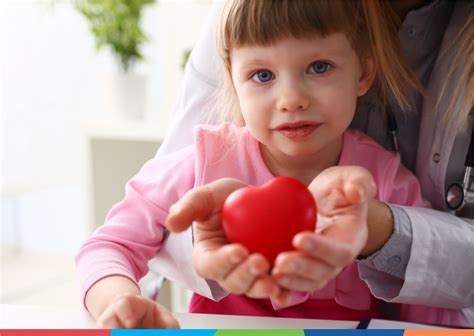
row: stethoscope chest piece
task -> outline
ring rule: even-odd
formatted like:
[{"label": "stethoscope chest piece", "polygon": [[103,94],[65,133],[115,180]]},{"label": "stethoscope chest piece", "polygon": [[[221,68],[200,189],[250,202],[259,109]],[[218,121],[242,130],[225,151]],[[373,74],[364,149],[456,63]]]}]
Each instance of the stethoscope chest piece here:
[{"label": "stethoscope chest piece", "polygon": [[454,183],[449,186],[446,192],[445,199],[447,207],[455,212],[456,215],[461,217],[474,218],[474,128],[471,132],[471,138],[467,155],[465,161],[465,170],[462,184]]},{"label": "stethoscope chest piece", "polygon": [[453,210],[456,216],[470,218],[474,218],[474,174],[473,176],[474,170],[472,166],[466,166],[465,174],[463,184],[454,183],[449,186],[446,192],[446,204],[449,209]]},{"label": "stethoscope chest piece", "polygon": [[446,192],[446,203],[449,209],[454,210],[460,209],[463,204],[464,200],[464,192],[463,187],[461,184],[457,183],[452,183],[448,188]]}]

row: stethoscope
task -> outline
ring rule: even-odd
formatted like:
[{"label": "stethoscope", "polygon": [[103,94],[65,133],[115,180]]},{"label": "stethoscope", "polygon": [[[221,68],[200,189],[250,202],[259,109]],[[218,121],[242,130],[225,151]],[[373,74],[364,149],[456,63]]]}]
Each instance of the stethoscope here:
[{"label": "stethoscope", "polygon": [[451,209],[458,216],[463,217],[474,218],[474,142],[474,130],[472,130],[470,142],[464,165],[465,165],[465,171],[462,184],[456,183],[451,184],[447,189],[446,194],[446,203],[449,209]]},{"label": "stethoscope", "polygon": [[[465,164],[465,171],[462,183],[453,183],[447,188],[445,196],[445,201],[448,208],[457,216],[470,218],[474,218],[474,137],[474,127],[471,133],[471,138],[468,151],[466,155]],[[389,108],[388,113],[388,118],[387,122],[388,126],[388,131],[392,139],[393,148],[397,152],[399,152],[399,147],[397,135],[397,125],[396,120]]]}]

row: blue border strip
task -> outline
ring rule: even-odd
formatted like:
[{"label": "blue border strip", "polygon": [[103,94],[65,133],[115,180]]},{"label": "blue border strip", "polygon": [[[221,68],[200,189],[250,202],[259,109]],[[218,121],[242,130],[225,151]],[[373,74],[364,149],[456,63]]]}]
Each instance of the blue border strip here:
[{"label": "blue border strip", "polygon": [[178,335],[183,336],[214,336],[217,330],[218,329],[156,329],[131,329],[127,330],[123,329],[115,329],[111,331],[111,336],[150,336],[154,335],[167,336],[174,336]]}]

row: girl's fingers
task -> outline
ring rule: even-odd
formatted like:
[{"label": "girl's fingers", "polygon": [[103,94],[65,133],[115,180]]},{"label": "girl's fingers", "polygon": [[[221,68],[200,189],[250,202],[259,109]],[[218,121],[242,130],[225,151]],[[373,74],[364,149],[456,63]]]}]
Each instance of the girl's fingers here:
[{"label": "girl's fingers", "polygon": [[280,274],[275,276],[275,280],[278,285],[284,288],[289,290],[306,291],[314,291],[322,288],[327,283],[327,279],[316,280],[307,278],[308,277],[302,277],[294,275],[286,275]]},{"label": "girl's fingers", "polygon": [[326,169],[315,178],[310,185],[309,188],[318,201],[322,197],[323,197],[332,190],[336,189],[343,190],[349,197],[349,201],[355,204],[373,197],[376,191],[376,185],[370,172],[365,168],[354,166],[337,166]]},{"label": "girl's fingers", "polygon": [[234,191],[247,185],[239,180],[228,178],[215,181],[203,186],[192,189],[187,193],[175,204],[171,207],[165,225],[171,232],[180,232],[185,230],[192,225],[193,221],[199,221],[208,219],[213,213],[220,212],[223,204],[228,195]]},{"label": "girl's fingers", "polygon": [[149,327],[149,328],[158,329],[156,328],[163,329],[179,329],[180,327],[178,322],[168,310],[159,304],[155,303],[153,322]]},{"label": "girl's fingers", "polygon": [[108,307],[97,323],[100,328],[128,328],[172,328],[174,329],[179,328],[179,324],[169,311],[158,303],[144,297],[137,295],[126,295],[118,299]]},{"label": "girl's fingers", "polygon": [[289,300],[290,300],[291,296],[291,291],[281,288],[280,288],[279,292],[274,296],[270,299],[273,299],[271,300],[281,305],[286,305]]},{"label": "girl's fingers", "polygon": [[348,265],[355,258],[353,250],[349,244],[340,243],[331,239],[312,233],[306,232],[298,234],[294,237],[293,242],[294,247],[305,252],[310,256],[319,260],[333,267],[342,267]]},{"label": "girl's fingers", "polygon": [[232,244],[226,245],[214,250],[206,250],[205,243],[196,245],[193,254],[193,263],[196,270],[199,275],[206,278],[218,281],[223,279],[240,264],[243,262],[248,255],[248,251],[240,244]]},{"label": "girl's fingers", "polygon": [[98,327],[103,328],[135,328],[137,325],[137,319],[143,317],[143,315],[137,316],[135,315],[141,313],[135,310],[132,306],[133,295],[124,295],[118,299],[108,306],[104,312],[97,321]]},{"label": "girl's fingers", "polygon": [[235,294],[243,294],[248,292],[252,285],[256,280],[259,277],[266,274],[270,270],[270,266],[268,262],[262,255],[258,254],[252,254],[243,262],[228,273],[225,277],[220,283],[226,290]]},{"label": "girl's fingers", "polygon": [[151,301],[150,301],[144,297],[136,295],[128,295],[118,299],[114,304],[114,308],[115,314],[117,318],[123,326],[123,328],[128,328],[126,329],[141,327],[145,321],[147,317],[147,313],[151,312],[150,305]]},{"label": "girl's fingers", "polygon": [[120,321],[116,315],[116,314],[111,311],[105,311],[97,321],[96,324],[98,328],[105,329],[122,329],[126,327],[120,322]]},{"label": "girl's fingers", "polygon": [[306,278],[310,280],[325,280],[334,275],[340,268],[325,263],[319,259],[307,256],[297,252],[289,252],[280,255],[275,262],[275,267],[272,272],[273,275],[281,274]]},{"label": "girl's fingers", "polygon": [[271,277],[265,275],[260,277],[252,284],[250,288],[246,293],[246,295],[252,298],[260,299],[265,298],[278,296],[281,291],[279,287]]}]

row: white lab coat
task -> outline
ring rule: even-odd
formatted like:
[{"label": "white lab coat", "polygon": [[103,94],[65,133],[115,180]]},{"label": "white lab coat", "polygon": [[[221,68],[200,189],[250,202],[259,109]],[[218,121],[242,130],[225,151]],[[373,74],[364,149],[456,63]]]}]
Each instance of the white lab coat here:
[{"label": "white lab coat", "polygon": [[[455,142],[465,144],[471,134],[456,134],[450,126],[452,119],[447,124],[443,122],[444,114],[447,109],[447,102],[443,102],[439,106],[435,104],[457,48],[450,44],[473,11],[473,4],[467,1],[456,3],[449,25],[445,33],[439,56],[435,63],[427,89],[428,98],[424,99],[417,157],[416,174],[420,182],[424,197],[438,210],[403,207],[412,222],[413,234],[413,243],[404,281],[383,272],[360,269],[362,278],[366,280],[373,294],[387,301],[408,303],[456,309],[474,307],[474,221],[470,219],[461,219],[446,213],[445,198],[446,176],[459,175],[464,169],[462,163],[454,167],[448,165]],[[205,123],[212,105],[212,95],[215,91],[219,71],[213,33],[215,12],[213,12],[201,37],[193,50],[186,69],[183,89],[175,110],[175,119],[169,134],[157,155],[169,153],[193,143],[193,126],[199,123]],[[215,282],[207,282],[197,276],[192,268],[180,267],[180,273],[169,274],[169,270],[177,267],[167,267],[178,256],[189,259],[182,261],[191,265],[190,252],[182,253],[183,249],[191,252],[192,246],[191,230],[179,235],[170,235],[155,260],[151,261],[150,266],[169,278],[180,282],[190,289],[207,297],[219,298],[226,294]],[[474,325],[473,309],[465,309],[466,314]],[[383,289],[389,285],[392,289],[390,295]],[[462,65],[469,60],[457,60]],[[466,93],[468,81],[464,84]],[[459,77],[459,71],[454,74]]]}]

